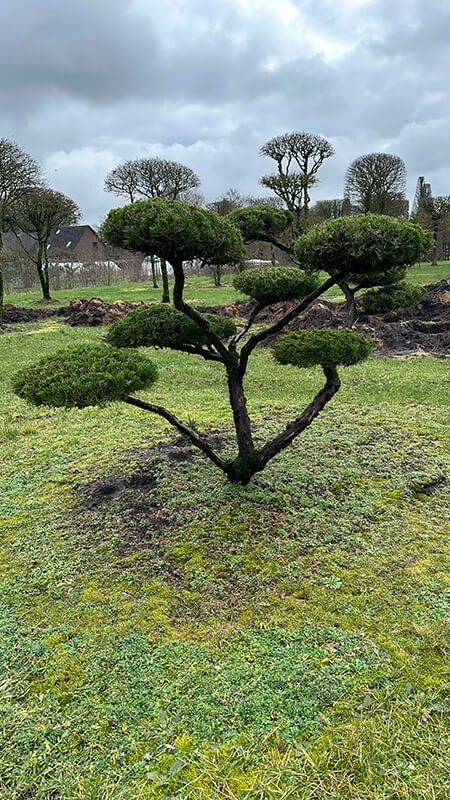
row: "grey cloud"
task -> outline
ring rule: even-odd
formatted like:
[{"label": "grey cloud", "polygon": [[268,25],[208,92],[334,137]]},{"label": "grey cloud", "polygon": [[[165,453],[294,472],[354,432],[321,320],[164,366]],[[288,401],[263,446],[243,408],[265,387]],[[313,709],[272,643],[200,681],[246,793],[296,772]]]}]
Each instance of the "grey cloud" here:
[{"label": "grey cloud", "polygon": [[436,192],[450,192],[447,146],[450,129],[450,108],[447,75],[447,36],[450,20],[448,0],[397,4],[389,0],[322,0],[213,0],[133,0],[81,0],[67,7],[55,0],[17,0],[13,7],[0,6],[0,25],[4,38],[0,52],[0,111],[3,131],[43,161],[56,188],[73,195],[93,223],[116,201],[102,191],[104,174],[123,159],[153,154],[181,160],[199,173],[208,200],[234,185],[244,193],[259,193],[258,176],[270,170],[270,163],[257,155],[261,144],[272,136],[294,128],[319,133],[332,141],[337,155],[323,166],[313,199],[341,195],[346,165],[361,153],[382,149],[401,154],[408,166],[411,194],[418,174],[429,174]]}]

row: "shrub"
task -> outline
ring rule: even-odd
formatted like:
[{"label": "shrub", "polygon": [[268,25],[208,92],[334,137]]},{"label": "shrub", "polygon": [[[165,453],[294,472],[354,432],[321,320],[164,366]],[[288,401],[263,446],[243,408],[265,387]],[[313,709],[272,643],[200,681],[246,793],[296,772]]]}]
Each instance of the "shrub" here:
[{"label": "shrub", "polygon": [[362,299],[363,308],[365,313],[370,314],[374,314],[385,313],[408,307],[417,303],[426,292],[425,287],[418,285],[414,285],[403,283],[395,285],[384,287],[377,290],[373,289],[365,293]]},{"label": "shrub", "polygon": [[129,392],[149,387],[157,378],[157,369],[153,362],[138,353],[123,352],[105,345],[92,345],[73,347],[60,350],[42,359],[32,366],[18,373],[14,380],[13,389],[19,396],[37,405],[73,407],[85,407],[125,398]]},{"label": "shrub", "polygon": [[309,231],[294,242],[294,250],[303,267],[314,270],[324,270],[334,277],[344,272],[348,279],[364,279],[366,285],[380,285],[376,283],[368,283],[373,276],[377,281],[379,275],[390,270],[401,267],[405,268],[417,262],[430,249],[431,243],[430,234],[417,225],[412,224],[405,219],[371,214],[332,219],[311,227]]},{"label": "shrub", "polygon": [[103,240],[112,245],[159,256],[166,259],[175,267],[185,261],[200,258],[206,263],[213,263],[217,265],[241,263],[245,255],[245,250],[239,230],[227,219],[212,211],[206,210],[189,203],[161,198],[155,198],[136,202],[110,211],[102,224],[100,234]]},{"label": "shrub", "polygon": [[243,271],[234,278],[233,284],[236,289],[254,298],[262,305],[266,305],[276,302],[302,298],[318,287],[319,282],[316,276],[304,272],[294,267],[269,267],[265,268],[257,268]]},{"label": "shrub", "polygon": [[318,365],[329,368],[334,368],[340,365],[349,366],[367,358],[373,345],[372,341],[363,335],[350,330],[303,330],[279,336],[272,348],[276,361],[281,364],[291,364],[298,367],[306,368]]},{"label": "shrub", "polygon": [[[197,323],[172,306],[162,303],[149,306],[143,306],[130,312],[111,326],[106,335],[107,341],[115,347],[128,347],[151,346],[178,349],[186,345],[201,345],[206,342],[205,333]],[[205,313],[204,318],[208,321],[213,331],[221,338],[228,338],[236,332],[236,326],[231,319]]]},{"label": "shrub", "polygon": [[293,215],[287,210],[264,205],[258,205],[235,210],[230,213],[227,218],[240,230],[243,240],[246,242],[267,240],[272,241],[282,234],[292,223]]}]

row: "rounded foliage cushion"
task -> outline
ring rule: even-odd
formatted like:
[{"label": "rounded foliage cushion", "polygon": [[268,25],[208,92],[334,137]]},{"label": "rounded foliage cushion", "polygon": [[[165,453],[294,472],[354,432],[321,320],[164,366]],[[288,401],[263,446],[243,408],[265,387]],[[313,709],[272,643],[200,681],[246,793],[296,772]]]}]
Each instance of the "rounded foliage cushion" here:
[{"label": "rounded foliage cushion", "polygon": [[272,348],[276,361],[282,364],[290,364],[304,368],[319,365],[332,368],[340,365],[349,366],[367,358],[373,345],[372,341],[363,335],[351,330],[312,330],[310,331],[299,331],[279,336]]},{"label": "rounded foliage cushion", "polygon": [[[186,345],[201,345],[205,343],[205,334],[197,323],[171,305],[162,303],[148,306],[143,306],[130,312],[111,326],[108,331],[106,337],[111,344],[117,347],[130,347],[149,346],[164,347],[176,349]],[[213,331],[221,338],[228,338],[236,332],[236,326],[231,319],[211,314],[203,314],[204,318],[208,321]]]},{"label": "rounded foliage cushion", "polygon": [[266,305],[277,302],[304,297],[316,288],[319,284],[317,276],[302,271],[294,267],[267,267],[246,270],[237,275],[234,280],[233,284],[236,289],[254,298],[260,303]]},{"label": "rounded foliage cushion", "polygon": [[72,407],[86,407],[124,398],[129,392],[145,388],[153,383],[157,376],[157,369],[153,362],[138,352],[124,352],[106,345],[75,346],[57,351],[18,373],[13,382],[14,391],[21,397],[37,405]]}]

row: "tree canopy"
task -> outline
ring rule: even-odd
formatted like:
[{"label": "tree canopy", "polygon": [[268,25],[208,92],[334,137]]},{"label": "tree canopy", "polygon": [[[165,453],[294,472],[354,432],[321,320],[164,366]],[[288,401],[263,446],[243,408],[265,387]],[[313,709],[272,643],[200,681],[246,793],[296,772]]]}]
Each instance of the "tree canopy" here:
[{"label": "tree canopy", "polygon": [[52,230],[60,226],[74,224],[81,218],[81,211],[73,200],[62,193],[43,186],[36,186],[26,190],[11,208],[9,217],[10,221],[10,226],[15,232],[20,231],[26,234],[34,246],[29,247],[27,238],[17,237],[23,249],[27,255],[36,265],[44,299],[50,299],[50,293],[48,269],[48,245]]},{"label": "tree canopy", "polygon": [[276,173],[263,176],[260,180],[261,184],[269,189],[283,201],[292,215],[294,232],[298,233],[305,228],[308,212],[310,198],[309,189],[318,182],[317,173],[324,160],[334,155],[334,150],[331,144],[323,137],[305,132],[293,131],[275,137],[264,144],[260,150],[261,155],[271,158],[275,161],[277,169]]},{"label": "tree canopy", "polygon": [[406,183],[406,168],[402,159],[398,156],[387,153],[370,153],[359,157],[350,164],[345,175],[344,194],[361,213],[371,213],[394,216],[408,216],[408,206],[405,195]]},{"label": "tree canopy", "polygon": [[179,201],[159,198],[151,200],[142,200],[110,211],[101,227],[100,235],[108,244],[159,256],[166,259],[175,266],[183,262],[197,258],[206,263],[231,264],[240,263],[245,253],[242,237],[236,227],[228,220],[211,211]]}]

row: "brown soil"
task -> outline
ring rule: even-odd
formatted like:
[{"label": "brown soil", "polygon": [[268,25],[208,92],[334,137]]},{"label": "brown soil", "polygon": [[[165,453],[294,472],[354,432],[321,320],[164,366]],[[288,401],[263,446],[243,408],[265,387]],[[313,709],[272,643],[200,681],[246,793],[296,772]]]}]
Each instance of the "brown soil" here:
[{"label": "brown soil", "polygon": [[[427,286],[427,294],[415,305],[403,310],[384,314],[359,316],[353,328],[374,339],[373,355],[404,356],[429,354],[440,357],[448,355],[450,346],[450,282],[444,279],[438,283]],[[110,304],[98,298],[71,300],[70,305],[56,309],[33,309],[16,307],[10,304],[4,305],[4,323],[25,322],[56,315],[66,316],[65,323],[71,326],[83,325],[92,326],[108,325],[143,303],[137,304],[118,300]],[[344,304],[320,299],[288,325],[283,332],[317,328],[341,328],[344,314]],[[198,307],[201,312],[241,318],[248,317],[256,301],[245,300],[224,306],[210,306]],[[257,316],[256,321],[268,325],[278,321],[296,302],[289,301],[268,306]],[[269,346],[273,340],[268,338],[264,343]]]},{"label": "brown soil", "polygon": [[8,303],[3,306],[3,320],[4,324],[29,322],[37,319],[54,316],[59,313],[59,309],[35,309],[20,307]]},{"label": "brown soil", "polygon": [[[405,356],[429,354],[442,357],[449,354],[450,344],[450,282],[444,279],[438,283],[427,285],[427,293],[417,304],[406,309],[385,314],[359,316],[354,326],[355,330],[360,331],[374,340],[373,355],[398,356]],[[342,327],[345,304],[320,299],[290,323],[282,332],[289,332],[302,329],[327,328],[338,329]],[[256,317],[256,321],[270,325],[278,320],[295,305],[295,301],[289,301],[268,306]],[[223,307],[213,307],[207,310],[237,317],[247,317],[254,306],[254,301],[250,300]],[[273,341],[274,336],[263,343],[269,346]]]},{"label": "brown soil", "polygon": [[59,309],[59,315],[67,317],[65,324],[72,326],[84,325],[85,326],[92,326],[109,325],[125,314],[143,304],[144,303],[132,303],[120,300],[115,301],[111,304],[104,301],[99,298],[91,298],[90,300],[82,299],[76,300],[72,300],[68,306]]}]

